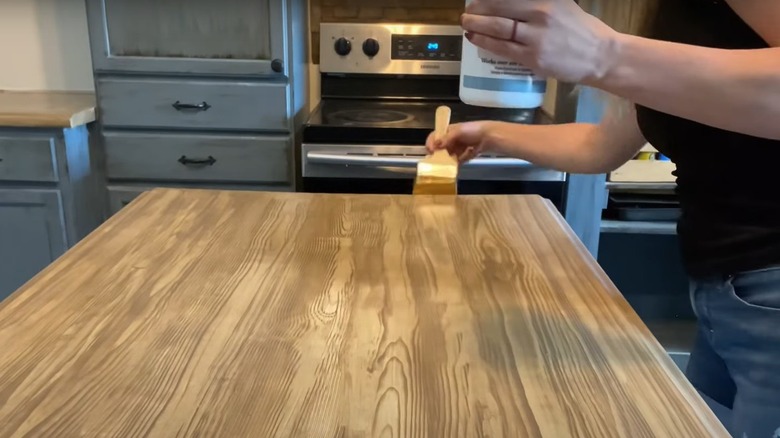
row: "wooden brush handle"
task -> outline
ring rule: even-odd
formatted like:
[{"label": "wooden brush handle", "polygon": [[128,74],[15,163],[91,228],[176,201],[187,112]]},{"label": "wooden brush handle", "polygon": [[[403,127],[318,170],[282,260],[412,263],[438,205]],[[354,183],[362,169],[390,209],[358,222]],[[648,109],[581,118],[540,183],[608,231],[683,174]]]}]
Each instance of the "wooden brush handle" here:
[{"label": "wooden brush handle", "polygon": [[435,139],[442,139],[447,133],[450,124],[451,118],[451,109],[446,106],[441,106],[437,108],[435,116]]},{"label": "wooden brush handle", "polygon": [[[437,108],[435,116],[435,128],[434,135],[437,140],[443,138],[447,133],[451,119],[451,109],[446,106],[441,106]],[[433,156],[442,161],[445,162],[453,161],[455,159],[445,149],[434,151]]]}]

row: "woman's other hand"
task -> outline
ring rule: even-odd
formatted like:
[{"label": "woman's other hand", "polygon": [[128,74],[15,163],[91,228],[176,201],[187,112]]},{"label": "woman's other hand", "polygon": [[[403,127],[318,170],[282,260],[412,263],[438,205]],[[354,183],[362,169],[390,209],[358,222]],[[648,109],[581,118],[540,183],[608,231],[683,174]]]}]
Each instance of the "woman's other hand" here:
[{"label": "woman's other hand", "polygon": [[457,158],[460,163],[464,163],[473,159],[483,152],[491,151],[491,143],[490,139],[492,130],[493,122],[487,121],[477,121],[450,125],[446,135],[443,138],[437,139],[435,133],[431,133],[427,139],[426,146],[429,152],[444,149]]},{"label": "woman's other hand", "polygon": [[517,61],[542,76],[554,77],[562,81],[589,84],[596,84],[609,68],[613,43],[620,34],[580,8],[573,0],[473,0],[467,7],[461,21],[467,38],[475,45],[498,55]]}]

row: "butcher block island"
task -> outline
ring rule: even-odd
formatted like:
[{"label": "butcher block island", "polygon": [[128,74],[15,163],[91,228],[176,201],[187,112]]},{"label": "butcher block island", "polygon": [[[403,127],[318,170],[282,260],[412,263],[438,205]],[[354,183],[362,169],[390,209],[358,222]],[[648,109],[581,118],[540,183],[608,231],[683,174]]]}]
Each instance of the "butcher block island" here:
[{"label": "butcher block island", "polygon": [[432,197],[285,194],[164,189],[147,192],[20,289],[0,306],[0,436],[317,437],[711,437],[728,435],[658,343],[552,207],[543,198],[519,196]]}]

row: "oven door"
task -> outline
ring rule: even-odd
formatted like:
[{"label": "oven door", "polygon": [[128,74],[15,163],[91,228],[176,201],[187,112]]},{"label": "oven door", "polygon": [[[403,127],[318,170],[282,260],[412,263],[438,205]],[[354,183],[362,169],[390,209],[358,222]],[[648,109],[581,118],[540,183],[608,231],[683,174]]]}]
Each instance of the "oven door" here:
[{"label": "oven door", "polygon": [[[417,163],[427,154],[423,146],[393,145],[370,145],[366,146],[346,145],[304,144],[302,148],[302,171],[304,191],[316,193],[352,193],[407,194],[412,192]],[[470,195],[501,194],[536,194],[548,198],[562,211],[567,177],[565,173],[538,167],[524,160],[497,156],[484,155],[463,165],[459,173],[458,194]]]}]

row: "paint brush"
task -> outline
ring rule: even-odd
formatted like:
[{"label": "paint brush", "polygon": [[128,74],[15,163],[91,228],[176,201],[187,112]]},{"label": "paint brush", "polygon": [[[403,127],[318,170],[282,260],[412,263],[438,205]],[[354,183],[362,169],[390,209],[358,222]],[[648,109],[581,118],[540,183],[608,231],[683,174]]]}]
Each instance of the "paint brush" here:
[{"label": "paint brush", "polygon": [[[414,187],[413,194],[418,195],[457,195],[458,160],[445,150],[439,150],[420,161],[417,166],[417,174]],[[451,120],[451,109],[445,105],[436,109],[434,136],[438,139],[442,139],[446,134]]]}]

